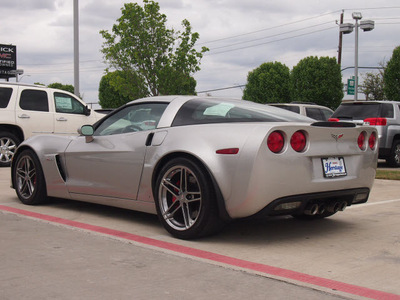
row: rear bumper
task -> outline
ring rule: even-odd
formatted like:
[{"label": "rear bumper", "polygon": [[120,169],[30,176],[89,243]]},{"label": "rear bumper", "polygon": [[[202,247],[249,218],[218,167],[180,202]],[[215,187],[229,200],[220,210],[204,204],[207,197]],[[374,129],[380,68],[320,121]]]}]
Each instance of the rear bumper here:
[{"label": "rear bumper", "polygon": [[257,217],[263,217],[281,215],[290,215],[303,214],[306,209],[312,205],[325,206],[333,205],[336,203],[344,203],[348,206],[367,202],[369,196],[370,190],[369,188],[357,188],[355,189],[350,189],[334,191],[322,192],[290,196],[277,199],[273,201],[260,211],[252,216]]}]

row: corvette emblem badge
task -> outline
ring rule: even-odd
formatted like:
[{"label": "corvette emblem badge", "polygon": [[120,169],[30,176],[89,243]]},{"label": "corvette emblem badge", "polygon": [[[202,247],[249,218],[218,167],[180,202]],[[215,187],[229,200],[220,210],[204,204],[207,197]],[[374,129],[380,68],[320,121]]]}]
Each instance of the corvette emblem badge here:
[{"label": "corvette emblem badge", "polygon": [[337,134],[331,134],[331,136],[335,139],[336,143],[340,138],[342,138],[344,134],[340,134],[336,135]]}]

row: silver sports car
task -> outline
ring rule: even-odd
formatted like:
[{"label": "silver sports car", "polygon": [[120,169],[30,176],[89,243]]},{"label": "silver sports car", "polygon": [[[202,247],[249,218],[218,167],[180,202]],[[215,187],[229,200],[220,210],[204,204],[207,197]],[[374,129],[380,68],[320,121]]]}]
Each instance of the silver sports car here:
[{"label": "silver sports car", "polygon": [[340,122],[319,122],[285,110],[241,100],[188,96],[165,96],[136,100],[112,112],[92,126],[87,124],[79,130],[81,136],[73,137],[49,135],[35,136],[22,143],[16,152],[12,164],[12,184],[19,198],[23,203],[32,205],[44,202],[48,196],[103,204],[157,214],[165,229],[177,238],[190,239],[213,233],[230,220],[252,216],[290,215],[304,219],[317,219],[327,217],[352,205],[367,202],[374,178],[377,162],[377,134],[375,128]]}]

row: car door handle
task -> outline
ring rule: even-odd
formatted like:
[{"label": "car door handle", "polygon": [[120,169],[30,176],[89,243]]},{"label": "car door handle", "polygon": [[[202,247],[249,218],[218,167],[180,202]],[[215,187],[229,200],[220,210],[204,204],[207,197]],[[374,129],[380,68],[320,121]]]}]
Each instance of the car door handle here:
[{"label": "car door handle", "polygon": [[26,114],[21,114],[23,115],[19,115],[18,118],[25,119],[29,119],[30,117],[30,116]]},{"label": "car door handle", "polygon": [[67,119],[63,117],[59,117],[61,118],[58,118],[55,120],[60,121],[67,121]]}]

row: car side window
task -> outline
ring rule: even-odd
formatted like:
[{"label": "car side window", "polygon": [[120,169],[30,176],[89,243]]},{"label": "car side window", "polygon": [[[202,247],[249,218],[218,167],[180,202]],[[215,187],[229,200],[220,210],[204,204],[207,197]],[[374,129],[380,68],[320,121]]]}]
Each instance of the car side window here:
[{"label": "car side window", "polygon": [[8,106],[12,93],[13,89],[11,88],[0,88],[0,108],[6,108]]},{"label": "car side window", "polygon": [[85,112],[85,107],[83,104],[73,97],[67,94],[58,92],[54,92],[54,97],[56,112],[58,113],[79,114],[84,114]]},{"label": "car side window", "polygon": [[306,107],[306,115],[311,118],[317,120],[323,120],[323,117],[319,108]]},{"label": "car side window", "polygon": [[387,104],[385,102],[382,106],[381,117],[388,118],[393,118],[394,116],[393,105],[391,104]]},{"label": "car side window", "polygon": [[324,119],[323,120],[327,121],[332,115],[332,111],[325,109],[321,109],[321,113],[322,113]]},{"label": "car side window", "polygon": [[141,103],[143,104],[130,105],[111,114],[103,120],[95,130],[94,135],[102,136],[126,133],[149,130],[152,130],[156,128],[163,113],[168,104],[166,103]]},{"label": "car side window", "polygon": [[19,104],[21,109],[26,110],[35,111],[39,111],[48,112],[49,110],[49,106],[47,92],[39,90],[31,90],[27,89],[22,91]]}]

